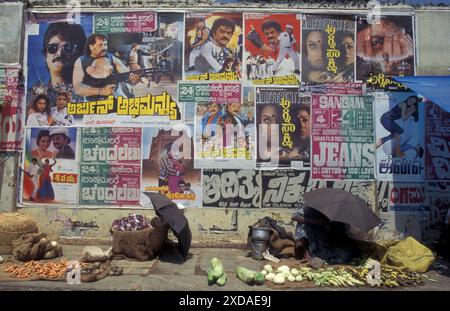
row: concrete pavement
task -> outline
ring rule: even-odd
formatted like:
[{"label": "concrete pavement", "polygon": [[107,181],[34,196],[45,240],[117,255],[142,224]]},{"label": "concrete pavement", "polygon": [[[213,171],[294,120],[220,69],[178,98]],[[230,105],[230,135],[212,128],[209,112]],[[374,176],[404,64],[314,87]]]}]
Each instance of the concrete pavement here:
[{"label": "concrete pavement", "polygon": [[[255,270],[260,270],[264,262],[258,262],[247,256],[247,251],[241,249],[221,248],[191,248],[189,258],[184,262],[176,249],[167,249],[161,258],[145,262],[141,262],[122,260],[114,260],[112,263],[124,268],[124,274],[120,276],[109,276],[96,282],[70,285],[65,282],[45,281],[10,282],[0,282],[0,291],[15,290],[27,291],[42,290],[60,290],[69,291],[73,290],[82,291],[100,290],[127,291],[272,291],[277,289],[266,285],[260,286],[249,286],[237,279],[234,273],[236,266],[242,266]],[[207,286],[206,272],[213,257],[221,259],[229,280],[223,288],[216,285]],[[388,290],[403,291],[427,290],[434,291],[450,291],[450,276],[445,276],[433,271],[426,273],[438,282],[425,281],[425,286],[415,287],[404,287]],[[63,245],[64,257],[70,259],[77,259],[83,248],[83,245]],[[376,288],[317,288],[305,288],[283,289],[281,290],[290,290],[321,291],[325,290],[342,291],[381,290]],[[103,249],[108,248],[102,244]]]}]

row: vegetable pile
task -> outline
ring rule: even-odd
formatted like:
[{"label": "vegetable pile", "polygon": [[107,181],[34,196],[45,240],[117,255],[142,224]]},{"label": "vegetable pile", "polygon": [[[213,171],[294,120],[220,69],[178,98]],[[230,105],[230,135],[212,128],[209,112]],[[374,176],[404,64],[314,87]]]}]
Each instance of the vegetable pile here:
[{"label": "vegetable pile", "polygon": [[222,264],[218,258],[215,257],[211,259],[211,266],[208,268],[207,273],[208,285],[211,285],[215,283],[220,286],[224,286],[225,285],[227,280],[227,276],[225,272]]},{"label": "vegetable pile", "polygon": [[[40,263],[36,261],[31,261],[27,263],[18,265],[13,265],[3,271],[8,272],[10,277],[15,278],[26,278],[31,277],[34,275],[44,278],[54,279],[59,278],[64,278],[66,273],[67,265],[68,261],[66,260],[59,261]],[[80,264],[83,266],[83,263]]]},{"label": "vegetable pile", "polygon": [[245,283],[250,285],[253,284],[260,285],[264,284],[265,280],[265,274],[260,272],[253,271],[243,267],[237,267],[236,270],[236,275],[239,279]]},{"label": "vegetable pile", "polygon": [[394,267],[381,266],[380,281],[377,283],[368,282],[368,277],[369,269],[366,265],[355,267],[332,267],[316,269],[312,269],[308,267],[290,268],[285,265],[281,266],[274,270],[271,265],[265,265],[261,273],[266,275],[265,280],[281,286],[287,282],[297,282],[308,281],[312,282],[319,287],[325,286],[342,287],[372,286],[384,286],[389,287],[408,286],[423,285],[423,276],[419,274],[406,269],[401,270]]}]

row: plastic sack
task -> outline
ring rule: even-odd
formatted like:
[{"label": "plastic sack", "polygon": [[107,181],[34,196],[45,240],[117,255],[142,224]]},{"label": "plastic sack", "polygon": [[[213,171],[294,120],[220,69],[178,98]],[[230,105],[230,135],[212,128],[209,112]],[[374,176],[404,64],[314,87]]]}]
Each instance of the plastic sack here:
[{"label": "plastic sack", "polygon": [[95,246],[86,246],[82,251],[82,260],[86,262],[96,262],[98,261],[103,262],[107,260],[111,257],[112,253],[112,248],[110,248],[106,251],[104,251],[100,248]]},{"label": "plastic sack", "polygon": [[394,266],[401,268],[407,268],[415,272],[419,273],[423,273],[427,271],[432,263],[435,259],[435,257],[430,249],[420,243],[411,237],[407,237],[407,238],[399,242],[395,245],[389,248],[381,262],[382,264],[386,264]]}]

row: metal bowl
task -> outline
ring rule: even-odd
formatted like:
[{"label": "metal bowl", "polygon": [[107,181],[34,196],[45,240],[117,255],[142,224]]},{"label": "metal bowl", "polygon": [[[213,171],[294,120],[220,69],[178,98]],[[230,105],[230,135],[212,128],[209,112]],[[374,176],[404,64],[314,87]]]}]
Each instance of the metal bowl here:
[{"label": "metal bowl", "polygon": [[270,237],[270,231],[272,230],[265,228],[258,228],[254,227],[253,229],[252,227],[252,239],[255,240],[261,240],[268,241]]}]

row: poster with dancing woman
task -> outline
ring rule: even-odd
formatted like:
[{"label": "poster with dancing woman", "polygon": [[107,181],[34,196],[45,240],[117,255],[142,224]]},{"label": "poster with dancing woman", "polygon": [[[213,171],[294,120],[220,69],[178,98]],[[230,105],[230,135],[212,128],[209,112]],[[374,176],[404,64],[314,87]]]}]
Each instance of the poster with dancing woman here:
[{"label": "poster with dancing woman", "polygon": [[23,204],[35,203],[56,204],[65,204],[70,205],[77,204],[77,200],[79,173],[77,150],[77,141],[78,139],[77,128],[71,127],[61,128],[27,128],[25,137],[26,141],[25,146],[22,169],[23,174],[20,201]]},{"label": "poster with dancing woman", "polygon": [[424,109],[424,105],[421,98],[414,93],[394,93],[380,93],[376,95],[375,113],[376,129],[376,170],[377,178],[382,180],[403,181],[424,181],[425,173],[424,148],[425,130],[423,121],[425,116]]}]

